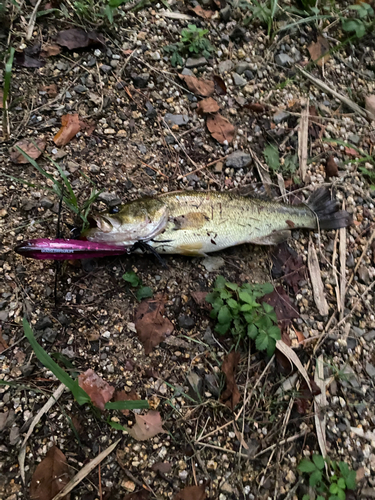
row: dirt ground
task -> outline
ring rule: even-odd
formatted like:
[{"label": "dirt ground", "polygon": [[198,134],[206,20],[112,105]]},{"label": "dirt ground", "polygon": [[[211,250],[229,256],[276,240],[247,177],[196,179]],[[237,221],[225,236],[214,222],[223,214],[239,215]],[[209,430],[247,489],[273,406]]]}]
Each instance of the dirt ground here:
[{"label": "dirt ground", "polygon": [[[118,439],[117,447],[77,484],[70,494],[72,499],[191,499],[206,498],[228,500],[316,498],[316,493],[297,469],[302,457],[324,451],[331,460],[346,462],[357,474],[357,489],[346,493],[346,499],[375,498],[375,302],[374,298],[375,254],[374,238],[375,50],[374,28],[357,40],[342,29],[340,15],[355,15],[344,2],[320,13],[313,22],[289,10],[290,2],[280,2],[269,37],[266,26],[256,18],[244,24],[249,9],[238,3],[205,2],[202,7],[213,14],[208,20],[191,10],[198,4],[171,0],[167,5],[151,2],[135,13],[130,3],[120,6],[111,25],[106,18],[95,17],[99,5],[87,3],[93,14],[82,13],[70,1],[39,6],[39,10],[55,9],[36,18],[29,41],[26,36],[34,6],[8,3],[0,30],[2,61],[8,61],[10,46],[16,50],[0,146],[0,325],[1,379],[9,384],[0,385],[0,499],[35,498],[51,499],[55,496],[31,496],[30,485],[35,469],[54,444],[66,457],[69,479]],[[291,203],[306,199],[320,184],[335,188],[335,196],[353,217],[352,226],[335,231],[293,231],[288,250],[248,245],[227,249],[208,259],[164,255],[165,267],[152,255],[142,254],[57,263],[28,259],[15,253],[13,248],[23,240],[43,238],[68,237],[81,222],[51,190],[52,181],[14,153],[14,144],[23,139],[41,141],[46,150],[36,161],[53,178],[62,179],[50,158],[59,164],[82,205],[94,187],[102,192],[92,208],[97,211],[144,196],[184,189],[222,191],[276,198]],[[272,282],[282,300],[295,312],[283,327],[283,337],[313,380],[318,362],[324,389],[314,399],[298,369],[279,354],[270,359],[251,343],[240,343],[235,378],[241,400],[233,410],[220,399],[226,384],[221,365],[233,346],[231,335],[217,335],[206,304],[193,293],[210,291],[218,274],[235,284]],[[90,368],[118,391],[135,394],[161,415],[164,431],[147,440],[137,441],[127,432],[109,425],[109,420],[130,428],[139,412],[103,411],[77,403],[67,389],[33,427],[32,421],[60,384],[54,375],[39,361],[24,334],[22,320],[26,316],[40,345],[74,377]],[[165,302],[165,314],[175,331],[147,355],[135,329],[136,291],[122,277],[131,270]],[[177,76],[184,73],[216,83],[212,96],[220,105],[220,113],[235,129],[219,142],[207,128],[209,117],[196,111],[202,97]],[[163,46],[178,42],[181,30],[191,24],[205,29],[213,49],[205,61],[185,61],[195,54],[183,54],[183,66],[174,68]],[[69,49],[62,41],[61,32],[73,28],[97,33],[88,44]],[[56,146],[56,137],[65,115],[79,115],[80,128],[64,145]],[[28,429],[33,428],[25,446],[24,483],[21,477],[19,453]],[[321,266],[317,276],[308,266],[314,248]],[[276,145],[278,165],[264,153],[269,144]],[[193,484],[201,487],[201,497],[185,489]],[[317,280],[323,287],[319,298],[312,289]],[[0,83],[4,93],[7,78],[4,70]],[[314,56],[310,55],[313,43],[321,44]],[[326,298],[327,312],[323,313],[320,302]],[[313,64],[327,49],[330,55]],[[280,250],[281,262],[278,269],[275,255]]]}]

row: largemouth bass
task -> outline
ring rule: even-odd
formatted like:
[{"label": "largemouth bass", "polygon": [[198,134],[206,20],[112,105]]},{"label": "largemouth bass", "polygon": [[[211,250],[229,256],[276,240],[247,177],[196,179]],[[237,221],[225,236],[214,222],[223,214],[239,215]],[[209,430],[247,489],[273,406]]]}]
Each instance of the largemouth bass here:
[{"label": "largemouth bass", "polygon": [[196,192],[190,191],[164,194],[154,198],[144,198],[119,207],[117,213],[105,212],[94,216],[97,227],[89,229],[84,236],[90,241],[103,242],[125,246],[132,245],[140,241],[145,242],[157,252],[163,254],[178,254],[197,256],[222,250],[229,247],[247,243],[263,245],[274,245],[288,238],[292,228],[320,229],[335,229],[348,226],[351,222],[351,216],[345,211],[339,211],[337,202],[332,199],[328,189],[322,188],[315,191],[306,204],[293,206],[282,203],[254,198],[247,198],[228,193],[206,192]]}]

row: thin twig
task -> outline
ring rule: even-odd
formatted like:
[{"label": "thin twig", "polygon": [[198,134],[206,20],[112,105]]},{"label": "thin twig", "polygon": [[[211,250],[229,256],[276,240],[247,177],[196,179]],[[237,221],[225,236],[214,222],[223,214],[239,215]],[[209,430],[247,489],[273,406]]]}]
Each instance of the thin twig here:
[{"label": "thin twig", "polygon": [[33,32],[37,14],[38,9],[42,1],[43,0],[38,0],[34,8],[29,21],[26,37],[26,40],[29,41],[31,40]]},{"label": "thin twig", "polygon": [[[346,267],[346,229],[347,228],[343,227],[339,229],[340,239],[339,243],[340,263],[340,320],[342,320],[344,316],[345,305],[346,285],[346,273],[345,275]],[[343,203],[343,211],[345,208],[345,200]]]}]

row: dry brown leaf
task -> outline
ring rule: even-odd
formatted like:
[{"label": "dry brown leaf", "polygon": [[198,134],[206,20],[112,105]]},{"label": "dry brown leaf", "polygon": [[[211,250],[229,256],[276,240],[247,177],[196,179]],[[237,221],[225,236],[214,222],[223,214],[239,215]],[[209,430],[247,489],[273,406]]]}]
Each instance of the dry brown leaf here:
[{"label": "dry brown leaf", "polygon": [[80,28],[71,28],[73,29],[64,30],[58,33],[56,37],[56,43],[61,46],[67,47],[70,51],[78,48],[83,48],[94,45],[104,45],[104,40],[102,35],[98,34],[94,31],[87,32]]},{"label": "dry brown leaf", "polygon": [[225,83],[223,79],[218,75],[213,75],[213,76],[215,91],[218,95],[226,95],[227,93],[227,88]]},{"label": "dry brown leaf", "polygon": [[164,433],[165,431],[162,426],[163,423],[159,412],[152,410],[144,415],[135,415],[136,422],[134,426],[129,430],[129,434],[135,439],[139,441],[143,441],[151,438],[160,433]]},{"label": "dry brown leaf", "polygon": [[174,326],[167,318],[163,316],[164,310],[164,301],[162,297],[156,296],[155,298],[142,301],[136,310],[134,322],[138,337],[144,347],[146,355],[148,354],[161,342],[169,335],[173,332]]},{"label": "dry brown leaf", "polygon": [[53,56],[60,54],[62,49],[61,48],[59,45],[53,44],[47,44],[42,46],[40,54],[41,57],[45,58]]},{"label": "dry brown leaf", "polygon": [[214,82],[210,80],[200,79],[193,76],[180,74],[179,76],[186,84],[190,91],[197,95],[203,96],[204,97],[208,97],[212,95],[215,89]]},{"label": "dry brown leaf", "polygon": [[44,138],[33,138],[33,140],[29,139],[23,139],[17,142],[13,147],[10,157],[13,163],[22,164],[27,164],[28,160],[17,150],[14,148],[17,146],[21,149],[33,159],[37,159],[43,152],[46,146],[46,142]]},{"label": "dry brown leaf", "polygon": [[178,492],[173,498],[173,500],[204,500],[208,497],[207,496],[205,492],[205,485],[200,485],[202,486],[189,486]]},{"label": "dry brown leaf", "polygon": [[4,97],[3,91],[4,90],[0,89],[0,109],[3,109],[3,95]]},{"label": "dry brown leaf", "polygon": [[49,97],[56,97],[58,93],[57,85],[55,84],[49,84],[51,85],[41,86],[39,90],[43,92],[46,92]]},{"label": "dry brown leaf", "polygon": [[308,50],[310,54],[312,61],[316,61],[317,66],[321,66],[329,60],[330,56],[329,52],[330,46],[329,41],[320,34],[317,38],[317,42],[312,43],[308,46]]},{"label": "dry brown leaf", "polygon": [[347,147],[346,146],[344,150],[346,154],[355,158],[359,156],[358,152],[353,148]]},{"label": "dry brown leaf", "polygon": [[79,385],[90,397],[94,406],[95,406],[104,412],[106,402],[107,403],[112,399],[115,389],[114,387],[110,385],[106,382],[91,369],[88,369],[87,371],[79,375],[78,379]]},{"label": "dry brown leaf", "polygon": [[[135,401],[140,399],[139,395],[133,390],[132,390],[128,393],[123,390],[119,391],[116,391],[114,396],[114,400],[115,402],[120,401]],[[126,416],[130,414],[129,410],[124,409],[120,411]]]},{"label": "dry brown leaf", "polygon": [[319,262],[315,248],[313,243],[310,239],[308,250],[308,267],[310,275],[311,282],[313,290],[313,295],[315,303],[321,316],[327,316],[329,312],[329,307],[325,295],[324,287],[321,275],[320,267]]},{"label": "dry brown leaf", "polygon": [[373,95],[369,95],[365,97],[365,108],[371,115],[372,120],[375,120],[375,94]]},{"label": "dry brown leaf", "polygon": [[8,345],[4,338],[2,337],[1,328],[0,326],[0,353],[4,351],[4,350],[8,348]]},{"label": "dry brown leaf", "polygon": [[333,155],[330,155],[327,160],[325,168],[326,176],[327,179],[338,176],[338,166]]},{"label": "dry brown leaf", "polygon": [[235,127],[225,118],[219,114],[209,115],[207,118],[207,127],[213,138],[217,140],[220,144],[229,143],[233,141],[235,134]]},{"label": "dry brown leaf", "polygon": [[[47,453],[46,456],[37,467],[32,478],[30,488],[30,496],[32,500],[51,500],[69,483],[69,470],[65,455],[54,445]],[[64,500],[70,500],[70,494],[69,494],[64,497]]]},{"label": "dry brown leaf", "polygon": [[214,13],[214,12],[210,10],[205,10],[199,5],[198,5],[192,9],[191,10],[195,12],[198,16],[206,20],[210,20]]},{"label": "dry brown leaf", "polygon": [[58,146],[63,146],[70,142],[81,129],[82,124],[79,119],[79,114],[68,114],[61,117],[62,126],[53,139],[54,143]]},{"label": "dry brown leaf", "polygon": [[218,103],[211,97],[204,99],[198,103],[197,110],[198,113],[200,114],[215,113],[219,111],[220,107]]},{"label": "dry brown leaf", "polygon": [[232,351],[224,358],[221,369],[224,374],[226,378],[226,384],[225,388],[220,397],[220,401],[233,411],[235,407],[240,401],[240,394],[237,386],[235,380],[235,376],[237,367],[240,360],[240,352]]},{"label": "dry brown leaf", "polygon": [[266,107],[262,104],[258,103],[248,103],[244,105],[243,108],[249,109],[254,112],[257,113],[263,113],[266,111]]}]

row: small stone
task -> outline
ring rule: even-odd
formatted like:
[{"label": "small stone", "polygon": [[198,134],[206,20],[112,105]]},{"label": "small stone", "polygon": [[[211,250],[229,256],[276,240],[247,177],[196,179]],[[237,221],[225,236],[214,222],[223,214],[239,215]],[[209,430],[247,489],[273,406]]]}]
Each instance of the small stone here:
[{"label": "small stone", "polygon": [[35,330],[43,330],[47,328],[51,328],[53,325],[52,320],[47,316],[44,317],[36,322],[35,326]]},{"label": "small stone", "polygon": [[348,137],[349,141],[354,144],[357,145],[358,145],[361,139],[360,136],[359,136],[355,134],[350,134]]},{"label": "small stone", "polygon": [[365,333],[364,338],[366,341],[371,341],[375,339],[375,330],[373,330],[369,331],[366,335]]},{"label": "small stone", "polygon": [[226,61],[221,61],[218,66],[218,72],[221,74],[231,71],[233,67],[233,62],[230,60],[224,60]]},{"label": "small stone", "polygon": [[367,362],[366,361],[365,368],[365,369],[367,373],[370,377],[374,379],[375,377],[375,368],[371,363]]},{"label": "small stone", "polygon": [[89,167],[89,171],[95,174],[98,174],[100,171],[100,167],[98,165],[92,164]]},{"label": "small stone", "polygon": [[185,67],[188,68],[196,68],[201,66],[205,66],[207,63],[207,62],[206,58],[202,57],[198,58],[189,58],[186,60]]},{"label": "small stone", "polygon": [[137,34],[137,39],[143,41],[145,41],[147,36],[147,33],[146,32],[142,32],[142,31]]},{"label": "small stone", "polygon": [[95,57],[100,57],[102,54],[103,53],[99,50],[101,49],[95,49],[94,54]]},{"label": "small stone", "polygon": [[275,124],[279,124],[288,119],[290,115],[288,112],[281,110],[274,114],[273,116],[273,120]]},{"label": "small stone", "polygon": [[216,470],[217,468],[218,463],[214,461],[214,460],[210,460],[208,461],[206,466],[208,470]]},{"label": "small stone", "polygon": [[40,204],[42,208],[48,209],[52,208],[54,204],[55,203],[48,198],[46,197],[40,200]]},{"label": "small stone", "polygon": [[235,70],[238,75],[242,75],[248,68],[249,70],[249,63],[245,62],[246,61],[242,61],[236,64],[238,65],[235,66]]},{"label": "small stone", "polygon": [[122,487],[127,491],[132,492],[134,491],[136,486],[134,482],[126,480],[124,480],[121,484]]},{"label": "small stone", "polygon": [[118,136],[116,137],[126,137],[127,135],[127,134],[126,130],[121,129],[121,130],[118,131],[116,135]]},{"label": "small stone", "polygon": [[7,213],[6,209],[1,209],[0,212],[0,218],[2,218],[6,216],[8,212]]},{"label": "small stone", "polygon": [[233,30],[229,37],[232,41],[238,41],[243,39],[245,35],[246,31],[245,29],[239,26],[236,26]]},{"label": "small stone", "polygon": [[296,477],[293,471],[291,470],[289,470],[286,476],[285,475],[287,482],[294,484],[296,481]]},{"label": "small stone", "polygon": [[218,162],[214,165],[213,172],[217,174],[222,173],[223,169],[224,166],[222,162]]},{"label": "small stone", "polygon": [[188,373],[186,377],[188,384],[190,388],[189,395],[194,399],[199,402],[203,393],[203,381],[201,377],[196,373],[192,371]]},{"label": "small stone", "polygon": [[358,339],[358,337],[362,337],[365,333],[365,330],[362,329],[358,327],[354,326],[351,327],[351,331]]},{"label": "small stone", "polygon": [[358,276],[360,281],[367,285],[370,283],[370,278],[368,268],[365,266],[360,266],[358,270]]},{"label": "small stone", "polygon": [[152,59],[156,61],[160,60],[161,58],[161,56],[159,52],[157,51],[150,53],[151,60]]},{"label": "small stone", "polygon": [[248,154],[242,151],[238,150],[230,154],[227,159],[225,163],[226,167],[231,167],[235,169],[239,169],[247,167],[251,162],[252,159],[251,155]]},{"label": "small stone", "polygon": [[100,66],[100,70],[105,73],[108,73],[112,71],[112,67],[108,65],[106,65],[104,64]]},{"label": "small stone", "polygon": [[164,118],[168,125],[175,125],[179,126],[186,125],[189,121],[189,117],[186,115],[179,114],[175,115],[168,113],[167,113]]},{"label": "small stone", "polygon": [[232,11],[230,6],[228,3],[224,8],[220,10],[220,14],[223,21],[223,22],[227,23],[230,19]]},{"label": "small stone", "polygon": [[246,70],[244,73],[247,79],[249,80],[253,80],[255,77],[252,71],[250,70]]},{"label": "small stone", "polygon": [[155,118],[157,115],[157,113],[155,109],[149,101],[146,102],[146,107],[147,111],[146,113],[146,117],[153,118]]},{"label": "small stone", "polygon": [[49,343],[53,343],[55,340],[57,336],[58,331],[51,328],[46,328],[43,333],[42,337],[45,341]]},{"label": "small stone", "polygon": [[247,84],[247,80],[238,74],[237,73],[233,73],[233,77],[234,83],[236,86],[243,86]]},{"label": "small stone", "polygon": [[116,134],[116,131],[112,128],[108,128],[104,129],[104,134],[108,135],[112,135]]},{"label": "small stone", "polygon": [[295,63],[294,59],[288,55],[283,53],[282,53],[275,55],[275,62],[277,65],[284,66],[291,65]]},{"label": "small stone", "polygon": [[193,72],[189,69],[188,68],[184,68],[181,73],[182,75],[191,76],[195,76]]},{"label": "small stone", "polygon": [[209,256],[209,257],[204,258],[202,262],[201,263],[209,273],[217,270],[224,266],[225,262],[223,258],[221,257],[213,257]]},{"label": "small stone", "polygon": [[353,268],[355,265],[355,261],[354,257],[352,253],[349,253],[348,257],[346,261],[346,266],[349,268]]},{"label": "small stone", "polygon": [[178,323],[180,327],[180,328],[187,329],[191,329],[195,324],[195,320],[191,316],[181,315],[178,319]]},{"label": "small stone", "polygon": [[74,91],[80,94],[83,94],[88,91],[88,88],[86,86],[82,85],[78,85],[73,88]]},{"label": "small stone", "polygon": [[188,475],[189,474],[187,470],[182,470],[184,471],[180,471],[179,474],[178,473],[180,479],[184,481],[187,479]]},{"label": "small stone", "polygon": [[225,482],[221,485],[220,490],[225,493],[231,494],[233,493],[233,489],[229,483],[227,482]]},{"label": "small stone", "polygon": [[20,439],[20,432],[18,427],[16,426],[15,426],[11,428],[9,438],[9,444],[12,446],[16,445]]},{"label": "small stone", "polygon": [[139,75],[135,74],[131,74],[131,79],[132,77],[133,83],[135,88],[145,88],[150,78],[150,74],[148,73],[143,73]]},{"label": "small stone", "polygon": [[111,59],[110,66],[113,68],[117,68],[119,64],[120,61],[115,59],[113,59],[112,61]]},{"label": "small stone", "polygon": [[7,321],[9,315],[9,311],[7,310],[2,310],[4,311],[0,311],[0,321],[4,321],[3,322]]},{"label": "small stone", "polygon": [[103,202],[108,204],[110,202],[116,199],[118,199],[117,198],[116,194],[108,192],[102,192],[98,197],[98,201],[103,201]]}]

